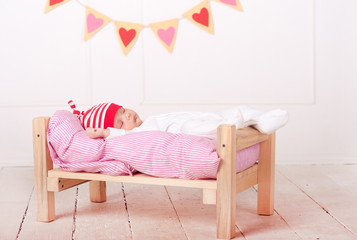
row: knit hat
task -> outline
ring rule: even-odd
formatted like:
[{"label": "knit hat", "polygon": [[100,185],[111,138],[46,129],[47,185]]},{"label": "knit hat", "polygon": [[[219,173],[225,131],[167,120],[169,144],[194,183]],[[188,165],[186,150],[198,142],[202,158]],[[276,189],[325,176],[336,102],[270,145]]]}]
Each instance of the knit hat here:
[{"label": "knit hat", "polygon": [[85,129],[89,127],[96,128],[103,128],[105,129],[109,127],[114,127],[114,118],[116,113],[122,106],[112,103],[102,103],[94,106],[88,110],[86,111],[81,111],[83,112],[77,110],[75,105],[71,99],[68,103],[73,111],[73,114],[79,115],[78,116],[84,129]]}]

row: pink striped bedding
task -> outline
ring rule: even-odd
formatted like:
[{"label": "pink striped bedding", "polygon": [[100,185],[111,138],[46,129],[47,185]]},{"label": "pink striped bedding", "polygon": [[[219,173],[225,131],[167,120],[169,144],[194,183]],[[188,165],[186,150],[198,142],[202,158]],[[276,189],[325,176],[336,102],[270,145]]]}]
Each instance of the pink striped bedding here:
[{"label": "pink striped bedding", "polygon": [[[68,111],[57,111],[50,120],[47,137],[50,153],[54,163],[56,165],[67,171],[80,172],[78,171],[101,173],[111,175],[127,175],[136,172],[140,172],[159,177],[170,177],[188,179],[198,179],[215,178],[220,160],[216,152],[216,141],[212,139],[183,134],[175,134],[157,131],[151,131],[134,133],[108,139],[92,139],[87,136],[77,117]],[[255,163],[258,157],[259,151],[259,145],[255,145],[237,153],[237,172],[244,170]]]}]

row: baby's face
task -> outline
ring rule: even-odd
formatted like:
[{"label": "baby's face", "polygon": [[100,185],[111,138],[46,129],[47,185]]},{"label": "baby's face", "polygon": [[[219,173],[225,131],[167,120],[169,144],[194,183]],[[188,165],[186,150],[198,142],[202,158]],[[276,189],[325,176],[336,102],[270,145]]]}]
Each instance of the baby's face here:
[{"label": "baby's face", "polygon": [[130,109],[125,108],[121,107],[117,112],[114,119],[114,128],[120,129],[131,130],[134,128],[139,127],[142,123],[143,122],[140,118],[136,112]]}]

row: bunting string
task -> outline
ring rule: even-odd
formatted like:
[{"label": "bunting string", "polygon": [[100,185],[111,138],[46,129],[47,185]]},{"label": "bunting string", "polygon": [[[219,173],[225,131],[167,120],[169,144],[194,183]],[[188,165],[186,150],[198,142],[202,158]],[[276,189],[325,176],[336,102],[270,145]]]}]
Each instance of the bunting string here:
[{"label": "bunting string", "polygon": [[[183,12],[182,17],[148,24],[147,25],[136,23],[114,20],[107,16],[77,0],[74,0],[86,9],[85,20],[84,41],[86,41],[92,37],[109,23],[113,22],[115,26],[117,36],[124,55],[127,55],[128,53],[134,45],[143,28],[150,28],[161,43],[171,54],[175,44],[179,20],[186,19],[199,28],[211,34],[214,34],[213,21],[209,0],[204,0],[184,13]],[[47,0],[45,8],[45,13],[46,13],[72,0]],[[221,3],[241,12],[243,11],[242,5],[240,4],[239,0],[213,0],[220,3]]]}]

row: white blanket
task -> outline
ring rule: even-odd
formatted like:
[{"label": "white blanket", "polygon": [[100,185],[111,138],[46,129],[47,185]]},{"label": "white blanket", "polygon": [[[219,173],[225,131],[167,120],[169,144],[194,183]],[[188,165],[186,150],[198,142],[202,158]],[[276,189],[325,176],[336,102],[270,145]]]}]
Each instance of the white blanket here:
[{"label": "white blanket", "polygon": [[173,133],[182,133],[211,138],[216,138],[216,131],[218,126],[222,124],[234,124],[237,129],[249,126],[253,126],[261,132],[267,134],[271,134],[286,124],[288,120],[288,114],[286,111],[279,109],[272,110],[267,112],[251,108],[247,106],[238,106],[238,107],[227,109],[223,111],[215,113],[207,112],[175,112],[166,114],[151,116],[146,119],[141,126],[129,131],[121,129],[110,128],[110,134],[108,138],[117,136],[121,136],[130,133],[145,131],[163,131]]}]

